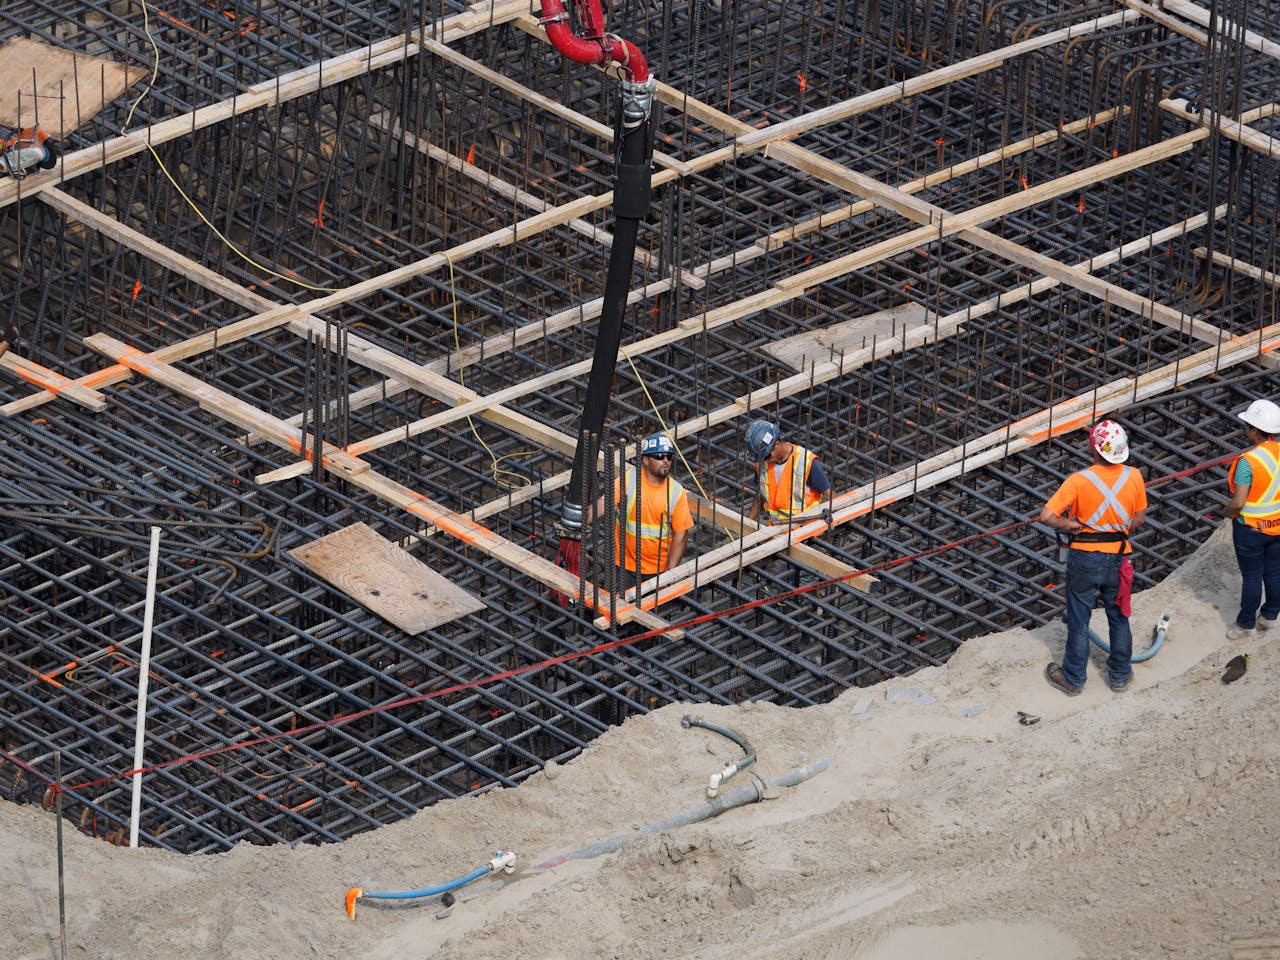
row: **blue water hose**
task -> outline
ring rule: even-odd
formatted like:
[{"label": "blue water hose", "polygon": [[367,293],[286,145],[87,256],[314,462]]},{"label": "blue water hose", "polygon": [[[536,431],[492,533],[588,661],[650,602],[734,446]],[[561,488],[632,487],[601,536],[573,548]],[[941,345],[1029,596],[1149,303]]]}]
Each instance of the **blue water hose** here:
[{"label": "blue water hose", "polygon": [[[1150,647],[1146,650],[1132,656],[1131,662],[1143,662],[1150,659],[1156,655],[1164,644],[1170,621],[1169,615],[1165,614],[1159,620],[1155,629],[1155,637]],[[1110,647],[1090,629],[1089,638],[1093,644],[1105,653],[1110,654]]]},{"label": "blue water hose", "polygon": [[346,908],[351,919],[355,920],[355,904],[360,899],[405,900],[417,899],[447,893],[473,882],[491,873],[502,870],[509,874],[513,872],[515,867],[515,852],[497,851],[494,857],[487,864],[451,881],[436,886],[406,891],[374,891],[356,887],[350,888],[346,895]]}]

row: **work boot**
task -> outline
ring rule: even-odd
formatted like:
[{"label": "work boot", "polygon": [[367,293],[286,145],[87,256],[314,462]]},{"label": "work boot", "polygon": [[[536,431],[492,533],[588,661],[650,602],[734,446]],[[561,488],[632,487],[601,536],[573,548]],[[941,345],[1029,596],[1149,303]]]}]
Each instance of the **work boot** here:
[{"label": "work boot", "polygon": [[1260,632],[1266,632],[1276,625],[1276,619],[1269,619],[1265,617],[1259,616],[1256,623],[1256,629]]},{"label": "work boot", "polygon": [[1046,666],[1044,673],[1045,678],[1049,684],[1068,696],[1073,697],[1080,695],[1081,688],[1073,687],[1066,679],[1058,663],[1051,663]]},{"label": "work boot", "polygon": [[1257,634],[1255,629],[1251,628],[1246,628],[1238,624],[1234,624],[1227,629],[1225,636],[1228,640],[1235,641],[1242,641],[1255,639]]}]

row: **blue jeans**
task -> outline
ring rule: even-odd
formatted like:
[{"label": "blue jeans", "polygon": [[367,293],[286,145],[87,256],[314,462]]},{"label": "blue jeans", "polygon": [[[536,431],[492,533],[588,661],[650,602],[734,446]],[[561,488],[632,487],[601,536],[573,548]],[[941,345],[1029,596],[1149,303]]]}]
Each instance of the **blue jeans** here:
[{"label": "blue jeans", "polygon": [[[1255,628],[1260,604],[1262,616],[1274,621],[1280,613],[1280,535],[1267,534],[1237,522],[1232,522],[1234,548],[1242,579],[1240,610],[1235,621],[1237,625],[1247,629]],[[1266,602],[1263,603],[1264,586]]]},{"label": "blue jeans", "polygon": [[1067,620],[1068,632],[1065,650],[1061,665],[1064,678],[1073,687],[1082,688],[1085,683],[1090,642],[1088,637],[1090,614],[1097,600],[1101,597],[1108,623],[1110,653],[1106,664],[1111,684],[1123,683],[1131,676],[1132,637],[1128,618],[1121,613],[1117,604],[1121,555],[1116,553],[1070,549],[1066,568]]}]

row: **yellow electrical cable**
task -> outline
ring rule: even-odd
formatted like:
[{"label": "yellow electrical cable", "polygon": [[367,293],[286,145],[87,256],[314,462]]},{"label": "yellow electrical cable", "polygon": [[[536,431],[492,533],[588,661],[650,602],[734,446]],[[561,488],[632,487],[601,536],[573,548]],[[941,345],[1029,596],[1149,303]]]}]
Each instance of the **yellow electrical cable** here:
[{"label": "yellow electrical cable", "polygon": [[[535,450],[522,450],[496,457],[488,445],[479,434],[470,415],[466,419],[476,439],[491,458],[492,474],[496,485],[506,489],[519,489],[531,485],[531,480],[523,475],[500,467],[501,460],[519,456],[534,454]],[[461,353],[454,267],[452,260],[447,253],[443,253],[449,268],[453,334],[456,352]],[[458,376],[460,385],[465,386],[464,368],[459,364]],[[514,478],[520,483],[504,481],[502,476]]]},{"label": "yellow electrical cable", "polygon": [[[684,465],[688,476],[693,480],[704,500],[712,502],[694,471],[687,461],[675,438],[671,436],[671,431],[667,426],[652,397],[643,378],[626,349],[620,346],[620,351],[629,364],[647,399],[663,431],[671,440],[681,461]],[[721,528],[730,539],[736,539],[733,532],[726,526],[721,524]]]},{"label": "yellow electrical cable", "polygon": [[[210,221],[182,188],[167,168],[149,141],[146,146],[160,170],[178,193],[196,215],[228,249],[253,267],[276,278],[314,292],[335,292],[336,288],[317,286],[279,272],[255,260],[239,248]],[[137,106],[151,91],[158,76],[160,53],[149,27],[148,5],[145,0],[141,0],[144,23],[144,32],[154,52],[153,70],[146,86],[130,106],[121,130],[121,136],[125,135]]]}]

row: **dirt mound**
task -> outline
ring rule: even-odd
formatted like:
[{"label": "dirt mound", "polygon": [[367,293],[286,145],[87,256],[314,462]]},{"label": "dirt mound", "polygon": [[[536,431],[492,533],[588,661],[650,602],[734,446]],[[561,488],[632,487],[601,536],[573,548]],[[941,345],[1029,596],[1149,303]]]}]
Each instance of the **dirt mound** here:
[{"label": "dirt mound", "polygon": [[[68,955],[143,960],[197,958],[581,958],[906,958],[1215,958],[1280,955],[1280,703],[1280,630],[1241,645],[1223,639],[1239,588],[1228,536],[1222,529],[1173,578],[1134,598],[1134,630],[1140,650],[1160,614],[1173,620],[1164,650],[1135,669],[1135,685],[1120,696],[1108,691],[1096,656],[1084,695],[1070,700],[1043,683],[1041,669],[1060,655],[1065,629],[1061,623],[970,640],[945,666],[848,694],[819,708],[673,706],[626,721],[566,766],[553,765],[518,788],[438,805],[405,822],[326,847],[240,847],[223,855],[186,858],[154,850],[124,851],[65,830]],[[0,901],[0,922],[20,959],[58,957],[54,820],[42,810],[0,804],[1,866],[9,891]],[[795,787],[760,786],[766,798],[687,825],[653,829],[668,818],[705,810],[708,777],[742,752],[725,737],[679,721],[688,712],[743,734],[759,752],[756,763],[723,784],[723,796],[829,757],[828,768]],[[438,903],[395,911],[361,900],[353,923],[342,909],[346,888],[405,889],[436,884],[474,869],[499,849],[519,852],[516,874],[467,886],[445,919]],[[1248,674],[1230,687],[1219,682],[1224,662],[1240,651],[1252,654]],[[615,852],[580,860],[572,856],[612,838]],[[1019,709],[1042,718],[1031,726],[1018,724]]]}]

